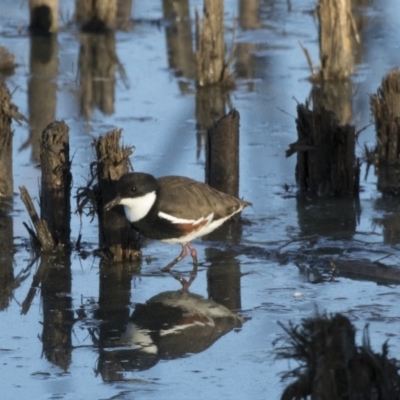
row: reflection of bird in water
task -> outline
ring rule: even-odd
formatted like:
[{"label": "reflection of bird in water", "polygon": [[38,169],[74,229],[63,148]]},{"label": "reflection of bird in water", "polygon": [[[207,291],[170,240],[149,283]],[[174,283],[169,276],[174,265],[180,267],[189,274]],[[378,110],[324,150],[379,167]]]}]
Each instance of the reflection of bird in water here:
[{"label": "reflection of bird in water", "polygon": [[145,369],[150,367],[160,359],[170,359],[182,357],[190,353],[198,353],[206,349],[222,336],[235,328],[242,326],[243,318],[216,302],[198,295],[182,291],[167,291],[150,298],[145,304],[137,304],[128,324],[126,332],[126,340],[136,351],[136,368]]},{"label": "reflection of bird in water", "polygon": [[168,176],[157,179],[152,175],[144,173],[129,173],[122,176],[116,185],[117,197],[105,205],[106,211],[119,204],[123,205],[127,219],[132,223],[133,227],[146,237],[169,243],[179,243],[183,246],[180,255],[165,267],[162,271],[168,271],[186,256],[189,248],[195,266],[197,266],[197,252],[190,242],[195,239],[213,231],[234,215],[238,213],[245,207],[252,204],[221,192],[205,184],[182,176]]}]

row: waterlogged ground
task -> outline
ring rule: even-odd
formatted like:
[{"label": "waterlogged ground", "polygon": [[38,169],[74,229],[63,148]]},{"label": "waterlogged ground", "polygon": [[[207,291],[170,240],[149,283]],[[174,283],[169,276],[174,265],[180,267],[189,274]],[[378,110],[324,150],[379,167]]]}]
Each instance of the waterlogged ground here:
[{"label": "waterlogged ground", "polygon": [[[164,20],[161,1],[136,1],[131,11],[136,23],[128,30],[115,33],[115,54],[120,64],[114,64],[107,79],[93,72],[93,82],[107,81],[108,86],[84,86],[83,71],[78,69],[82,37],[69,23],[74,2],[64,0],[60,6],[63,26],[41,68],[31,58],[33,46],[26,30],[28,22],[27,2],[3,0],[0,5],[0,42],[16,55],[17,68],[6,80],[14,101],[30,123],[14,124],[13,154],[14,200],[11,211],[1,215],[2,226],[8,229],[9,243],[2,246],[1,264],[7,287],[1,298],[0,325],[0,354],[1,398],[70,399],[278,399],[284,386],[278,374],[296,364],[275,359],[273,343],[283,331],[278,323],[297,322],[318,312],[344,312],[358,329],[358,344],[364,327],[368,322],[372,346],[377,350],[388,339],[392,356],[400,358],[399,318],[396,268],[399,262],[399,239],[395,229],[399,200],[383,198],[376,188],[376,175],[362,166],[360,203],[330,200],[311,201],[295,197],[295,157],[285,159],[285,149],[296,140],[295,118],[297,101],[304,102],[311,92],[308,64],[299,43],[307,48],[316,66],[318,62],[318,28],[312,12],[315,3],[299,1],[254,2],[258,11],[245,22],[237,1],[226,1],[225,21],[229,43],[233,20],[237,20],[235,38],[238,48],[236,89],[231,92],[229,104],[240,112],[240,195],[254,204],[243,213],[244,221],[196,243],[201,266],[187,296],[177,293],[181,284],[170,275],[159,270],[179,253],[179,247],[148,241],[143,249],[143,263],[124,268],[102,264],[93,254],[98,242],[97,220],[72,214],[72,241],[82,235],[81,251],[74,250],[69,260],[33,260],[23,222],[29,220],[18,195],[21,184],[37,199],[40,176],[34,130],[45,120],[62,119],[70,126],[70,144],[73,157],[73,193],[86,182],[93,157],[92,139],[115,127],[123,129],[123,143],[136,146],[131,160],[135,169],[160,175],[181,174],[204,181],[204,148],[196,129],[196,89],[188,71],[169,62],[166,34],[169,23]],[[397,0],[367,2],[356,13],[361,30],[352,90],[351,119],[360,130],[371,122],[368,95],[376,91],[385,73],[400,64],[398,17],[400,6]],[[371,147],[375,144],[374,126],[369,126],[359,136],[356,151],[361,158],[365,144]],[[342,263],[360,261],[355,270],[331,278],[329,262]],[[392,267],[389,279],[377,278],[368,266],[377,260]],[[186,313],[178,315],[169,308],[156,308],[157,301],[186,307],[196,317],[189,321]],[[182,337],[173,323],[182,319],[193,327]],[[96,102],[90,89],[110,92],[106,102]],[[185,260],[175,269],[189,280],[191,264]],[[46,262],[50,265],[38,289],[36,280]],[[190,14],[193,19],[195,5],[201,10],[201,1],[190,2]],[[148,333],[157,328],[157,337]]]}]

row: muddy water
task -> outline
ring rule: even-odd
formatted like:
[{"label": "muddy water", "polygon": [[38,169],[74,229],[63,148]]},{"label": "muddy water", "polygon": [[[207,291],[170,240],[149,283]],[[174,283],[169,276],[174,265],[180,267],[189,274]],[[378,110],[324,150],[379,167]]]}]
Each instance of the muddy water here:
[{"label": "muddy water", "polygon": [[[394,268],[398,265],[399,247],[393,224],[398,206],[397,199],[384,199],[376,189],[376,177],[363,166],[361,199],[358,205],[344,201],[299,199],[295,196],[295,157],[285,159],[285,149],[296,140],[296,101],[304,102],[311,92],[308,65],[298,41],[307,48],[316,66],[318,55],[317,26],[310,5],[303,2],[259,2],[259,11],[247,20],[240,18],[237,1],[226,1],[226,26],[231,29],[233,17],[239,20],[235,37],[238,43],[237,86],[226,105],[230,104],[240,112],[240,195],[254,204],[243,214],[245,224],[229,227],[196,243],[201,266],[187,298],[179,298],[180,283],[172,276],[159,273],[160,269],[178,254],[180,248],[149,241],[144,244],[142,264],[126,268],[104,265],[93,254],[98,242],[97,224],[88,217],[72,214],[72,240],[82,235],[82,246],[67,260],[32,260],[26,231],[22,224],[28,217],[18,197],[18,186],[25,185],[37,198],[40,170],[37,166],[37,133],[45,119],[64,119],[69,126],[74,180],[72,193],[87,180],[93,156],[92,139],[114,127],[122,128],[124,143],[134,145],[133,168],[158,175],[183,174],[204,181],[204,151],[202,135],[196,132],[196,93],[188,65],[171,68],[166,39],[167,21],[155,24],[163,15],[161,2],[135,2],[131,15],[137,21],[130,30],[115,33],[115,51],[120,64],[112,64],[105,78],[92,73],[90,81],[107,84],[86,86],[78,67],[82,46],[86,39],[68,24],[50,44],[51,51],[40,58],[41,41],[33,44],[25,29],[28,22],[26,4],[4,1],[0,5],[1,43],[15,54],[18,68],[6,80],[14,102],[30,123],[14,126],[13,157],[14,194],[12,211],[0,217],[6,240],[1,248],[2,278],[8,284],[1,301],[0,324],[0,352],[1,398],[76,399],[143,398],[177,399],[198,398],[243,399],[278,398],[283,387],[278,374],[289,367],[287,362],[275,360],[272,342],[283,332],[277,323],[297,322],[320,311],[345,313],[360,331],[369,322],[372,346],[376,349],[388,338],[392,355],[399,358],[398,307],[399,293],[394,279],[384,281],[360,268],[362,273],[345,274],[330,281],[329,261],[364,260],[363,266],[377,259]],[[351,118],[360,129],[370,123],[369,94],[375,92],[387,70],[400,64],[397,16],[400,10],[397,0],[372,1],[358,12],[361,37],[352,85]],[[193,323],[193,331],[183,338],[173,324],[177,317],[163,300],[202,310],[202,318]],[[40,272],[43,262],[51,266],[26,310],[26,299],[36,274]],[[360,135],[355,152],[362,157],[364,143],[373,147],[375,140],[373,125]],[[155,328],[146,318],[146,309],[162,302],[163,308],[153,311],[163,323]],[[64,26],[72,14],[73,1],[64,1],[60,7]],[[191,265],[185,260],[175,268],[188,280]],[[104,102],[95,97],[103,90],[111,95]],[[310,279],[310,267],[315,267],[321,279]],[[190,4],[191,17],[201,4],[198,0]],[[149,329],[159,329],[157,339],[149,334]],[[113,52],[103,44],[104,58]],[[140,347],[134,333],[141,335]],[[31,57],[32,48],[38,57]]]}]

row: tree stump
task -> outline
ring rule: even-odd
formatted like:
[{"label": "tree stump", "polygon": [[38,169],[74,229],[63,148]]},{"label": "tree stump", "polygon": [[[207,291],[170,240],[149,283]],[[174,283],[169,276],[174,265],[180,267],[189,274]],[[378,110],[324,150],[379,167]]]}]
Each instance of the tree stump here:
[{"label": "tree stump", "polygon": [[2,75],[10,75],[13,73],[15,66],[15,56],[11,53],[4,47],[0,45],[0,71]]},{"label": "tree stump", "polygon": [[297,151],[296,179],[300,189],[314,195],[323,196],[349,196],[358,197],[359,191],[359,163],[355,156],[355,127],[351,125],[340,125],[338,120],[334,113],[322,107],[318,112],[310,110],[308,105],[299,104],[297,108],[298,117],[296,120],[298,136],[298,141],[290,145],[286,155],[288,157]]},{"label": "tree stump", "polygon": [[1,173],[0,178],[0,205],[3,205],[4,201],[2,200],[11,201],[13,194],[13,185],[12,162],[12,143],[13,133],[11,127],[14,106],[11,101],[11,95],[4,82],[0,80],[0,169]]},{"label": "tree stump", "polygon": [[214,124],[218,120],[226,115],[226,104],[229,103],[229,96],[228,92],[218,85],[201,88],[197,86],[196,93],[196,106],[195,111],[197,123],[197,130],[200,132],[207,132]]},{"label": "tree stump", "polygon": [[229,113],[214,124],[208,131],[207,141],[206,182],[211,186],[221,191],[236,197],[238,197],[239,191],[239,124],[240,116],[238,111],[234,109]]},{"label": "tree stump", "polygon": [[26,208],[32,223],[35,230],[31,229],[25,222],[24,224],[30,236],[34,250],[45,253],[52,252],[55,250],[55,241],[51,233],[46,220],[40,219],[37,213],[31,198],[25,186],[23,186],[19,188],[20,190],[20,196]]},{"label": "tree stump", "polygon": [[67,125],[63,122],[55,121],[47,126],[42,135],[41,142],[41,162],[42,172],[40,202],[41,217],[39,218],[30,196],[27,190],[24,186],[20,187],[21,198],[25,205],[36,232],[24,223],[31,237],[35,250],[45,253],[57,251],[70,250],[70,194],[72,179],[70,170],[69,147],[69,130]]},{"label": "tree stump", "polygon": [[70,248],[70,199],[72,180],[70,169],[71,165],[69,153],[69,128],[63,121],[56,121],[49,124],[43,132],[41,140],[41,164],[42,172],[40,201],[41,215],[41,219],[46,220],[49,228],[55,241],[55,245],[60,248],[65,247]]},{"label": "tree stump", "polygon": [[30,16],[30,28],[32,32],[37,33],[46,33],[55,32],[58,28],[58,0],[29,0]]},{"label": "tree stump", "polygon": [[12,144],[13,132],[11,128],[12,119],[11,112],[13,106],[11,102],[11,96],[4,82],[0,80],[0,169],[1,173],[0,178],[0,270],[0,311],[7,308],[12,297],[15,283],[13,259],[14,248],[13,247],[14,242],[13,237],[13,217],[9,214],[12,210],[13,183],[12,162]]},{"label": "tree stump", "polygon": [[318,111],[321,107],[331,111],[335,114],[339,121],[340,125],[345,125],[350,123],[352,118],[353,86],[350,78],[338,81],[322,81],[317,84],[314,84],[311,92],[312,102],[314,111]]},{"label": "tree stump", "polygon": [[[11,129],[12,118],[18,121],[26,120],[24,116],[18,112],[18,108],[11,102],[11,96],[4,82],[0,80],[0,169],[2,172],[0,179],[0,240],[0,249],[3,260],[3,268],[1,272],[4,279],[1,279],[2,284],[7,288],[8,277],[12,276],[13,227],[12,220],[7,214],[12,208],[13,186],[12,161],[12,139],[13,133]],[[5,294],[7,290],[5,287]],[[36,214],[37,220],[39,219]]]},{"label": "tree stump", "polygon": [[383,344],[381,353],[376,353],[371,349],[367,328],[364,333],[362,346],[356,346],[355,339],[355,328],[346,316],[338,314],[329,317],[325,315],[313,318],[303,319],[301,325],[296,326],[290,323],[288,327],[283,327],[287,336],[284,340],[284,346],[277,350],[277,357],[283,359],[295,359],[297,365],[295,369],[284,374],[283,379],[292,378],[296,379],[282,392],[281,400],[287,400],[307,399],[320,400],[357,399],[398,399],[400,395],[400,377],[398,372],[397,361],[388,357],[388,343]]},{"label": "tree stump", "polygon": [[132,153],[132,147],[120,146],[121,130],[115,129],[100,137],[94,141],[93,146],[95,147],[97,159],[97,176],[98,184],[95,190],[95,197],[97,201],[97,210],[99,218],[99,240],[101,249],[105,249],[105,253],[111,253],[113,261],[126,261],[137,260],[140,256],[140,247],[139,236],[134,232],[125,216],[122,207],[116,207],[104,213],[104,205],[113,199],[116,195],[115,188],[115,183],[121,176],[129,171],[130,162],[129,157]]},{"label": "tree stump", "polygon": [[197,80],[197,86],[206,86],[220,83],[230,85],[232,81],[230,74],[230,68],[233,61],[233,49],[228,60],[225,63],[225,43],[224,36],[223,15],[224,9],[223,4],[223,0],[204,0],[204,17],[201,21],[196,9],[196,40]]},{"label": "tree stump", "polygon": [[377,142],[375,153],[376,166],[378,174],[378,189],[384,193],[398,194],[400,190],[400,172],[399,168],[400,164],[400,69],[393,69],[382,79],[382,83],[376,94],[371,95],[370,100],[371,110],[374,116]]}]

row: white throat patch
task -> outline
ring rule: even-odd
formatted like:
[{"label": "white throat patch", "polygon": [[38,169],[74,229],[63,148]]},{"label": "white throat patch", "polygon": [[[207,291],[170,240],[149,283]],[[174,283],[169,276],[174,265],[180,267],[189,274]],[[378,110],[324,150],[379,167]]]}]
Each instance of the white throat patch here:
[{"label": "white throat patch", "polygon": [[120,204],[124,206],[125,215],[129,222],[136,222],[140,220],[146,216],[154,204],[156,199],[156,195],[155,190],[142,196],[134,198],[122,198]]}]

